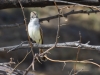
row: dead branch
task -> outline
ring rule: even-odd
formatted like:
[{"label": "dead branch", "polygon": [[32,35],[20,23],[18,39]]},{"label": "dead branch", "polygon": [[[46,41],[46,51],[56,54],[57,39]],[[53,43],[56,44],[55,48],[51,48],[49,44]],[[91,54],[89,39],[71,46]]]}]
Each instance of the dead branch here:
[{"label": "dead branch", "polygon": [[[30,38],[28,32],[28,27],[25,14],[24,9],[24,8],[21,3],[21,0],[18,0],[19,3],[23,14],[25,24],[24,24],[26,28],[27,35],[29,44],[30,44],[31,50],[32,50],[32,46]],[[34,51],[32,51],[32,52],[33,52]]]},{"label": "dead branch", "polygon": [[[90,11],[86,10],[80,10],[76,11],[72,10],[71,11],[64,14],[63,13],[64,17],[66,17],[73,14],[85,14],[96,13],[100,12],[99,10],[88,10]],[[24,25],[24,23],[14,23],[16,24],[4,25],[0,25],[0,28],[6,28],[15,27],[19,27]],[[40,22],[44,21],[48,21],[48,22],[53,19],[58,18],[58,15],[53,16],[44,18],[40,18],[39,20]],[[60,17],[63,17],[61,14]]]},{"label": "dead branch", "polygon": [[11,60],[13,59],[10,59],[10,62],[0,63],[0,75],[18,75],[22,75],[23,73],[23,71],[17,70],[17,69],[12,72],[12,74],[11,73],[11,71],[14,69],[10,66],[13,64],[14,64],[16,63]]},{"label": "dead branch", "polygon": [[[0,75],[24,75],[25,71],[17,69],[12,68],[9,64],[12,64],[9,62],[5,62],[7,63],[0,63]],[[34,75],[34,74],[30,72],[26,75]],[[12,63],[13,65],[13,62]],[[12,71],[13,71],[13,72],[12,73]]]},{"label": "dead branch", "polygon": [[51,59],[47,56],[45,54],[46,59],[50,61],[54,62],[67,63],[69,62],[74,63],[83,63],[92,64],[98,66],[100,69],[100,65],[94,62],[87,60],[80,61],[70,60],[55,60]]},{"label": "dead branch", "polygon": [[[100,51],[100,46],[93,45],[89,45],[89,43],[84,43],[86,44],[80,43],[78,42],[80,41],[74,41],[76,42],[71,42],[57,43],[56,46],[56,48],[76,48],[80,47],[80,49],[82,49],[95,50]],[[25,43],[21,44],[20,46],[18,45],[11,46],[3,47],[0,48],[0,51],[8,51],[12,49],[13,48],[15,48],[11,51],[21,49],[30,48],[30,45],[28,44],[23,44]],[[47,44],[39,45],[41,44],[37,45],[36,43],[32,43],[34,48],[41,48],[46,49],[54,46],[55,44]]]},{"label": "dead branch", "polygon": [[[27,53],[22,61],[17,64],[11,72],[11,75],[15,69],[25,60],[29,53],[30,55],[31,51],[34,59],[34,53],[32,48],[32,44],[30,40],[30,38],[28,34],[28,28],[26,20],[25,12],[24,11],[24,7],[22,5],[20,0],[17,1],[19,2],[23,15],[25,24],[27,35],[29,44],[31,48],[30,52]],[[23,74],[26,75],[28,73]],[[17,45],[16,49],[18,47]],[[21,42],[21,44],[22,44],[22,43]]]},{"label": "dead branch", "polygon": [[[39,0],[23,0],[25,1],[21,0],[12,0],[8,1],[10,0],[6,1],[7,0],[1,2],[5,2],[1,4],[0,2],[0,9],[10,8],[14,7],[15,8],[19,8],[20,6],[23,14],[25,24],[21,23],[17,24],[19,23],[8,25],[10,26],[6,25],[2,25],[0,26],[1,28],[8,27],[17,27],[23,25],[25,25],[26,29],[27,32],[27,25],[24,9],[24,7],[33,7],[31,6],[38,7],[42,7],[50,5],[55,5],[58,12],[58,14],[54,16],[49,17],[40,19],[40,22],[45,21],[45,20],[49,22],[51,19],[58,18],[58,27],[57,31],[56,40],[54,44],[44,44],[40,45],[42,44],[37,45],[36,43],[31,44],[31,42],[29,36],[28,37],[28,44],[22,43],[18,45],[10,46],[6,47],[2,47],[1,46],[0,51],[6,51],[8,52],[20,49],[29,48],[30,48],[31,45],[31,49],[30,52],[28,52],[22,61],[15,66],[15,68],[11,68],[9,65],[8,67],[9,63],[11,64],[11,62],[8,63],[0,64],[0,70],[1,68],[0,72],[2,70],[1,67],[1,66],[4,67],[10,68],[10,69],[9,72],[4,71],[7,72],[4,74],[8,73],[6,74],[9,75],[7,74],[13,75],[11,74],[16,75],[19,73],[21,74],[19,75],[27,75],[30,68],[31,68],[31,66],[34,71],[34,66],[35,66],[34,62],[37,60],[34,60],[42,57],[45,56],[47,60],[54,62],[60,62],[67,63],[65,62],[78,63],[86,63],[93,64],[99,67],[100,69],[100,65],[96,63],[86,60],[81,61],[77,61],[78,59],[79,50],[82,49],[93,50],[95,50],[100,51],[100,46],[93,45],[89,45],[89,42],[85,43],[86,44],[81,43],[81,34],[80,37],[80,41],[69,42],[59,43],[58,42],[60,27],[60,17],[66,17],[73,14],[84,13],[88,14],[91,13],[95,13],[100,12],[99,8],[97,7],[99,6],[88,6],[92,4],[86,4],[88,5],[81,4],[77,2],[73,1],[72,2],[60,0],[41,0],[43,1]],[[66,48],[76,48],[80,49],[78,50],[76,60],[57,60],[49,59],[51,58],[47,57],[47,53],[54,48],[58,48],[57,47],[61,48],[65,47]],[[19,65],[20,64],[24,61],[29,53],[31,53],[32,51],[33,56],[33,60],[32,62],[26,70],[26,71],[23,72],[23,71],[16,70],[16,69]],[[89,10],[82,10],[76,11],[72,10],[64,14],[62,13],[64,12],[62,10],[67,7],[60,8],[59,9],[57,5],[65,5],[63,4],[78,6],[87,7],[92,9],[88,11]],[[38,54],[34,54],[32,49],[34,48],[32,47],[43,48],[48,48],[47,50],[40,54],[36,53]],[[98,2],[100,5],[100,3],[98,0],[97,2],[93,1],[95,3],[91,5],[93,5]],[[41,5],[39,4],[40,2],[41,4]],[[6,5],[6,6],[3,5],[7,4]],[[76,70],[76,68],[73,69]],[[74,74],[76,73],[75,71]],[[8,3],[8,7],[7,5]],[[98,5],[97,3],[96,5]],[[43,4],[44,3],[46,4]],[[28,36],[28,33],[27,34]]]},{"label": "dead branch", "polygon": [[[50,6],[54,6],[54,0],[21,0],[21,2],[24,8],[25,7],[41,7]],[[62,0],[56,0],[57,5],[75,5],[79,3],[81,4],[79,5],[83,4],[88,5],[99,6],[100,5],[100,1],[94,0],[85,0],[79,1],[81,0],[78,1],[74,0],[71,2],[69,2],[69,0],[64,1]],[[18,0],[1,0],[0,3],[0,9],[14,8],[19,8],[20,6],[18,2]]]},{"label": "dead branch", "polygon": [[49,51],[56,47],[56,46],[58,42],[59,35],[60,27],[60,17],[61,13],[60,10],[57,5],[55,0],[54,1],[54,3],[56,8],[58,12],[58,24],[57,31],[55,44],[44,52],[40,54],[39,53],[39,57],[43,56],[48,53],[49,53]]},{"label": "dead branch", "polygon": [[[78,59],[80,51],[80,47],[78,47],[78,49],[76,57],[76,61],[78,61]],[[73,67],[74,73],[73,75],[77,75],[75,74],[76,72],[76,63],[74,63],[74,69]],[[81,41],[82,38],[80,30],[79,33],[80,38],[79,43],[81,43],[82,39]]]},{"label": "dead branch", "polygon": [[26,69],[26,71],[25,75],[26,75],[31,67],[32,67],[33,71],[34,69],[34,67],[35,63],[34,65],[35,59],[39,60],[37,59],[40,58],[44,56],[44,54],[48,53],[49,51],[56,47],[56,45],[58,41],[59,34],[60,24],[60,12],[55,1],[55,0],[54,1],[54,3],[57,9],[58,13],[58,27],[57,32],[55,45],[51,47],[48,49],[46,49],[48,50],[40,54],[35,54],[35,56],[33,56],[33,60],[29,67]]},{"label": "dead branch", "polygon": [[24,25],[24,23],[14,23],[16,24],[4,25],[0,25],[0,28],[8,28],[15,27],[19,27]]},{"label": "dead branch", "polygon": [[15,69],[17,70],[13,71],[13,73],[11,74],[9,73],[14,69],[12,68],[11,67],[6,65],[5,66],[1,66],[0,64],[0,75],[19,75],[23,75],[23,71]]}]

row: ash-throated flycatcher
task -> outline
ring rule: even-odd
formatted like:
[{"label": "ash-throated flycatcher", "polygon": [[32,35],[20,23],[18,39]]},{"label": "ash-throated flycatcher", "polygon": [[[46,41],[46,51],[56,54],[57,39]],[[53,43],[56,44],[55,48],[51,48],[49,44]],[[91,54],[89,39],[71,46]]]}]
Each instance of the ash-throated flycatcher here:
[{"label": "ash-throated flycatcher", "polygon": [[[28,33],[31,39],[37,43],[38,44],[43,44],[43,36],[42,29],[41,29],[38,17],[37,13],[34,11],[30,13],[30,21],[28,25]],[[43,49],[39,49],[39,53],[43,53]],[[44,61],[45,59],[45,57],[40,57],[42,58],[40,59]]]}]

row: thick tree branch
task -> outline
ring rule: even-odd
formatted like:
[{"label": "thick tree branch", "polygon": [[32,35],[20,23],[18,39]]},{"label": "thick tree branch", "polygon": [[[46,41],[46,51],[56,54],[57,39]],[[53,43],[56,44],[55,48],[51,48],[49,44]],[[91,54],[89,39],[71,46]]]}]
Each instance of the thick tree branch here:
[{"label": "thick tree branch", "polygon": [[23,75],[23,72],[25,72],[20,70],[16,70],[11,74],[10,72],[14,69],[12,68],[11,67],[6,65],[2,66],[0,64],[0,75]]},{"label": "thick tree branch", "polygon": [[[64,48],[62,47],[67,48],[76,48],[80,47],[80,49],[82,49],[95,50],[100,51],[100,46],[92,45],[87,44],[89,43],[84,44],[80,43],[77,41],[73,42],[70,42],[58,43],[56,45],[57,48]],[[13,50],[23,49],[28,48],[30,48],[30,45],[28,44],[21,44],[23,45],[18,46],[20,45],[9,46],[5,47],[1,47],[0,50],[1,51],[8,51],[13,48],[15,48]],[[46,49],[54,46],[56,44],[48,44],[38,45],[35,43],[33,43],[33,47],[36,48],[41,48]]]},{"label": "thick tree branch", "polygon": [[[76,11],[72,10],[71,11],[64,14],[62,14],[66,17],[73,14],[85,14],[96,13],[100,12],[99,10],[88,10],[90,11],[84,10],[80,10]],[[24,25],[24,23],[14,23],[16,24],[4,25],[0,25],[0,28],[6,28],[15,27],[19,27]],[[53,16],[44,18],[40,18],[39,20],[40,22],[44,21],[48,21],[48,22],[53,19],[58,18],[58,15]],[[63,17],[61,14],[60,17]]]},{"label": "thick tree branch", "polygon": [[[41,7],[50,6],[54,6],[54,0],[21,0],[21,2],[24,8],[25,7]],[[98,0],[99,1],[95,0],[72,0],[74,1],[68,0],[63,1],[65,0],[56,0],[57,5],[75,5],[79,3],[81,4],[88,5],[99,6],[100,5],[100,1]],[[0,9],[14,8],[19,8],[20,6],[18,2],[18,0],[1,0],[0,3]],[[70,1],[72,2],[69,2]]]}]

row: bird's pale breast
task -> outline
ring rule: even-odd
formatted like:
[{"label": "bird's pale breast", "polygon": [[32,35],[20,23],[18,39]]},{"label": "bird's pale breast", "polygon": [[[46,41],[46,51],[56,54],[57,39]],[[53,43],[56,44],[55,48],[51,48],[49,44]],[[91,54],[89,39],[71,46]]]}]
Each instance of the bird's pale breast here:
[{"label": "bird's pale breast", "polygon": [[34,41],[36,41],[36,43],[41,43],[40,40],[41,39],[40,30],[39,26],[28,26],[28,31],[30,38]]}]

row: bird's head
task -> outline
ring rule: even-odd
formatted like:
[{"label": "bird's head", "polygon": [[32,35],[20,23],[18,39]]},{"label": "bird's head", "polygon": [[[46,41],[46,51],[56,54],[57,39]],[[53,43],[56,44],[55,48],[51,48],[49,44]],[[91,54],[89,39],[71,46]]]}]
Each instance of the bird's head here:
[{"label": "bird's head", "polygon": [[38,16],[36,12],[37,11],[32,11],[30,14],[30,18],[38,18]]}]

